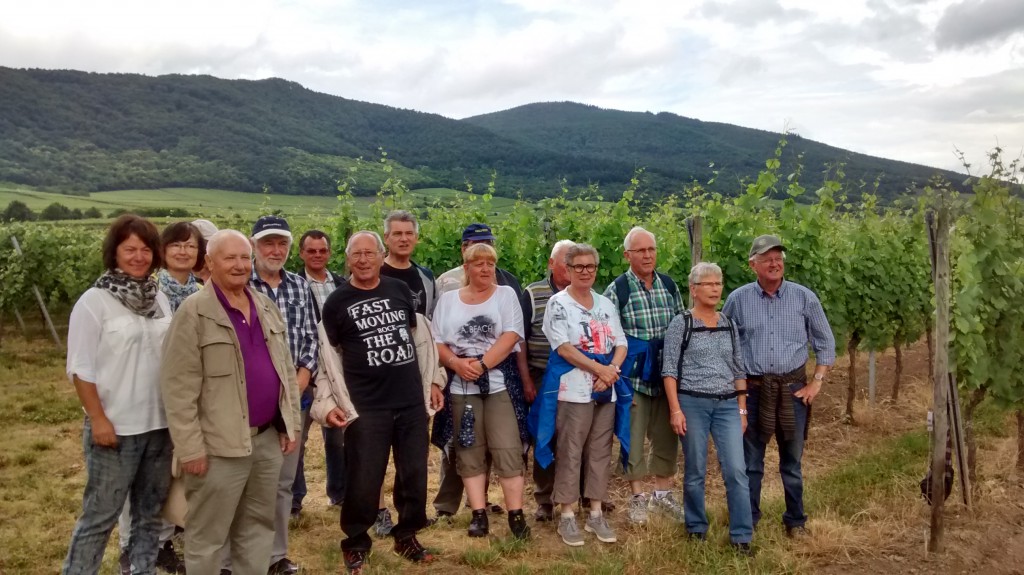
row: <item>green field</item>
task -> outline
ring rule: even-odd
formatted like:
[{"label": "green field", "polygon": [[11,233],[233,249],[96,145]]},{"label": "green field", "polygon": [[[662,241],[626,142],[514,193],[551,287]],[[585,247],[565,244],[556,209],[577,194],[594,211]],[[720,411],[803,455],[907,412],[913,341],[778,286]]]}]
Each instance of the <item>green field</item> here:
[{"label": "green field", "polygon": [[[72,209],[98,208],[105,215],[119,208],[182,208],[196,215],[213,219],[227,219],[238,215],[247,219],[268,211],[279,210],[286,216],[306,217],[317,214],[327,215],[333,212],[338,202],[334,196],[302,196],[250,193],[222,190],[187,188],[171,188],[147,190],[127,190],[90,193],[86,195],[72,195],[35,190],[31,188],[0,183],[0,210],[13,201],[20,201],[36,212],[55,202]],[[415,204],[428,204],[436,199],[445,201],[465,192],[444,188],[429,188],[408,192]],[[491,204],[497,214],[505,214],[516,201],[506,198],[493,197]],[[369,206],[377,197],[356,197],[357,209],[362,216],[368,214]]]}]

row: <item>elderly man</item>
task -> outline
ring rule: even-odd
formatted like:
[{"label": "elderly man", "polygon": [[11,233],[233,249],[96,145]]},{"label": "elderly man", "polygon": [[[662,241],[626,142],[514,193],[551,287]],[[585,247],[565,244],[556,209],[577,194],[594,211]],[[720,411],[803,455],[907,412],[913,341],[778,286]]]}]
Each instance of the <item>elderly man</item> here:
[{"label": "elderly man", "polygon": [[247,287],[251,272],[251,244],[245,236],[234,230],[221,230],[210,238],[206,257],[213,284],[186,299],[175,314],[164,343],[164,358],[161,369],[161,388],[176,457],[182,462],[188,506],[185,551],[186,571],[193,575],[216,575],[221,567],[221,548],[230,543],[232,564],[239,573],[262,574],[268,571],[273,540],[276,490],[284,456],[294,453],[300,432],[299,392],[285,334],[286,327],[280,311],[271,300]]},{"label": "elderly man", "polygon": [[[308,283],[312,298],[315,321],[319,324],[322,306],[326,299],[346,279],[327,268],[332,253],[329,235],[320,230],[312,229],[304,232],[299,241],[299,257],[305,265],[297,274]],[[325,450],[326,490],[330,505],[340,505],[345,491],[344,476],[343,429],[321,427]],[[295,480],[292,486],[292,495],[291,514],[296,517],[301,513],[303,500],[307,493],[304,469],[305,446],[312,421],[306,409],[303,433]],[[309,385],[303,394],[303,405],[309,405],[313,395],[313,386]]]},{"label": "elderly man", "polygon": [[[463,483],[456,470],[454,458],[443,452],[441,458],[439,487],[433,503],[437,516],[431,521],[450,520],[458,510],[463,495]],[[488,225],[480,223],[472,223],[464,229],[461,241],[461,251],[462,255],[471,245],[482,243],[494,246],[496,238]],[[520,301],[524,318],[529,317],[528,302],[518,279],[512,273],[498,267],[495,271],[496,284],[512,287]],[[436,283],[438,296],[443,293],[462,288],[465,272],[461,264],[439,276]],[[517,344],[516,361],[522,379],[524,394],[528,402],[532,402],[536,395],[535,383],[530,379],[526,353],[521,353]],[[488,503],[487,507],[494,513],[500,513],[504,510],[499,506]],[[454,448],[446,450],[454,455]]]},{"label": "elderly man", "polygon": [[[530,284],[525,288],[524,301],[529,304],[525,309],[530,313],[524,316],[526,339],[528,370],[521,374],[525,386],[529,380],[529,386],[535,388],[536,382],[540,381],[547,366],[547,360],[552,348],[542,328],[548,300],[555,294],[566,288],[570,281],[568,269],[565,259],[568,249],[576,244],[569,240],[559,240],[552,248],[548,262],[548,273],[546,278]],[[533,470],[534,490],[534,497],[537,504],[535,519],[540,522],[549,521],[553,518],[553,505],[550,497],[554,487],[554,465],[544,469],[534,460]]]},{"label": "elderly man", "polygon": [[[628,354],[620,370],[628,375],[634,391],[634,402],[631,410],[629,467],[625,474],[633,493],[628,503],[628,518],[632,523],[641,524],[647,522],[649,505],[667,514],[677,521],[683,521],[683,508],[671,494],[672,479],[676,472],[679,443],[669,423],[669,411],[660,374],[661,352],[664,335],[672,318],[684,309],[678,288],[669,276],[656,272],[657,251],[655,235],[640,227],[634,227],[626,235],[624,241],[624,256],[629,263],[630,268],[611,283],[604,293],[618,308],[622,326],[628,340]],[[654,496],[650,498],[644,489],[644,480],[653,474],[655,482]],[[645,438],[651,442],[650,457],[646,456]]]},{"label": "elderly man", "polygon": [[[434,558],[417,540],[415,533],[426,525],[426,497],[428,442],[427,424],[428,414],[424,404],[423,378],[417,360],[412,331],[417,325],[414,297],[406,284],[380,274],[384,256],[383,242],[375,232],[359,231],[350,237],[346,250],[346,261],[351,274],[349,282],[335,290],[323,307],[323,327],[331,346],[340,352],[343,375],[351,401],[359,417],[348,424],[342,409],[336,408],[326,417],[328,424],[338,427],[346,425],[346,492],[341,514],[341,528],[347,537],[341,543],[346,568],[352,573],[361,573],[372,544],[367,532],[376,520],[378,499],[387,469],[389,455],[393,449],[396,473],[394,499],[400,519],[392,530],[395,553],[420,564]],[[432,384],[430,391],[435,409],[443,402],[440,388]]]},{"label": "elderly man", "polygon": [[[766,448],[773,435],[776,439],[780,458],[779,467],[785,494],[786,509],[782,519],[789,537],[806,537],[801,462],[812,402],[819,392],[829,368],[835,361],[835,340],[819,299],[809,288],[784,280],[784,247],[778,236],[762,235],[755,239],[749,253],[749,264],[757,276],[756,281],[740,287],[728,296],[723,312],[739,327],[739,341],[747,374],[748,388],[747,409],[748,425],[744,438],[744,449],[754,527],[761,518],[760,499]],[[806,372],[809,345],[814,349],[816,364],[812,380],[808,382]]]}]

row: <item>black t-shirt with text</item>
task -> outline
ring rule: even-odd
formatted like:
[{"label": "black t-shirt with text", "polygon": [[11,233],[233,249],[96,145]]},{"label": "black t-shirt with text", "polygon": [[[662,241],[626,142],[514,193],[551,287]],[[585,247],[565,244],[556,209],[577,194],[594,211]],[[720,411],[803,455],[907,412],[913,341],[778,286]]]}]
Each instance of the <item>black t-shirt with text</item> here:
[{"label": "black t-shirt with text", "polygon": [[380,274],[386,276],[400,280],[406,284],[411,290],[414,300],[416,311],[421,314],[426,315],[427,311],[426,292],[419,270],[411,264],[409,268],[401,269],[393,267],[384,262]]},{"label": "black t-shirt with text", "polygon": [[324,327],[331,345],[340,351],[345,381],[356,410],[391,409],[405,408],[423,402],[423,389],[411,330],[416,324],[413,297],[408,287],[401,281],[382,276],[378,286],[369,290],[359,289],[348,283],[340,285],[326,300],[322,314]]}]

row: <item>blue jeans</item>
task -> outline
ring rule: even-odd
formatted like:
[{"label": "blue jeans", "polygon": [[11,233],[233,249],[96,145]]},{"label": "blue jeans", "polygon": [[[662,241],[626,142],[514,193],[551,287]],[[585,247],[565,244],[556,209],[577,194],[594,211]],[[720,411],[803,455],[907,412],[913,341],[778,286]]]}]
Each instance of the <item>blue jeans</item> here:
[{"label": "blue jeans", "polygon": [[132,510],[129,552],[133,573],[155,573],[161,525],[161,511],[170,486],[172,445],[167,428],[135,435],[117,436],[118,446],[114,449],[93,444],[90,420],[86,418],[83,430],[83,447],[87,476],[83,497],[83,511],[74,528],[68,552],[61,572],[65,574],[94,574],[99,572],[107,543],[126,500],[130,501]]},{"label": "blue jeans", "polygon": [[[793,398],[796,427],[794,440],[784,441],[780,428],[775,434],[780,456],[779,468],[784,489],[786,510],[782,518],[784,525],[789,528],[804,526],[807,520],[803,505],[803,488],[801,462],[808,416],[808,407],[798,398]],[[753,520],[755,527],[761,518],[760,502],[762,481],[764,474],[764,460],[767,444],[760,439],[758,433],[758,420],[759,388],[753,385],[748,392],[747,407],[749,411],[747,431],[744,438],[744,447],[747,475],[749,479],[750,497]],[[790,384],[791,394],[802,388],[804,384]]]},{"label": "blue jeans", "polygon": [[726,490],[729,519],[730,540],[734,543],[748,543],[752,540],[753,528],[748,481],[744,465],[742,427],[737,398],[722,400],[679,394],[679,403],[686,422],[686,433],[681,439],[684,455],[684,513],[687,533],[707,533],[708,523],[705,506],[705,482],[707,469],[708,439],[710,434],[715,444]]}]

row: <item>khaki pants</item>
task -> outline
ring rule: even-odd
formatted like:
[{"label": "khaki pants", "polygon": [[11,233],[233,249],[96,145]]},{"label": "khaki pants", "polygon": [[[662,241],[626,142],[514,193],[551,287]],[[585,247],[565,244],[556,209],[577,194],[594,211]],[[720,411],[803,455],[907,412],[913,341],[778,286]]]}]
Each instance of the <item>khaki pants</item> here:
[{"label": "khaki pants", "polygon": [[274,539],[274,523],[276,492],[282,464],[282,455],[277,432],[272,428],[252,437],[252,455],[235,458],[208,456],[209,466],[205,476],[186,475],[185,485],[188,510],[186,517],[185,546],[184,558],[187,572],[191,575],[219,575],[221,567],[221,548],[230,541],[232,571],[233,575],[264,575],[269,570],[271,550]]},{"label": "khaki pants", "polygon": [[[524,474],[523,444],[511,399],[507,391],[502,391],[483,396],[478,394],[470,395],[451,394],[455,435],[456,468],[460,477],[472,477],[482,474],[488,473],[488,456],[490,454],[492,471],[500,478],[514,477]],[[474,413],[474,428],[475,444],[464,448],[459,445],[457,436],[461,427],[462,414],[467,404],[472,405]]]},{"label": "khaki pants", "polygon": [[[556,419],[557,439],[554,486],[552,501],[559,504],[574,504],[579,500],[581,471],[584,478],[583,496],[593,501],[606,501],[608,488],[615,410],[615,404],[611,402],[602,404],[591,401],[587,403],[558,402]],[[585,459],[586,469],[580,470]]]},{"label": "khaki pants", "polygon": [[[625,476],[628,481],[642,480],[651,475],[662,477],[671,477],[676,474],[678,467],[678,457],[679,441],[671,427],[667,400],[663,394],[656,398],[637,392],[634,397],[631,409],[629,469]],[[645,439],[650,440],[650,456],[645,448]]]}]

